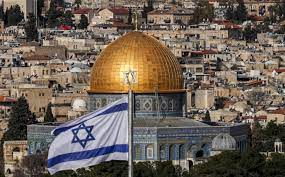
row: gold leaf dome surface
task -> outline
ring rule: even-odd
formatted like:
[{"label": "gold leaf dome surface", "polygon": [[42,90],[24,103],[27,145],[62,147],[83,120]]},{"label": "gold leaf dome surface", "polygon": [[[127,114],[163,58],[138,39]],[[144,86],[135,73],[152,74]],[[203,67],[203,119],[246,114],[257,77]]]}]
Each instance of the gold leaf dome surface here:
[{"label": "gold leaf dome surface", "polygon": [[182,71],[176,58],[169,49],[164,46],[158,41],[156,39],[141,32],[136,31],[126,34],[108,45],[97,59],[92,69],[91,75],[90,92],[99,93],[124,93],[128,91],[129,87],[125,81],[127,71],[135,71],[134,80],[136,82],[131,85],[133,91],[139,93],[168,92],[178,92],[182,91],[183,87]]}]

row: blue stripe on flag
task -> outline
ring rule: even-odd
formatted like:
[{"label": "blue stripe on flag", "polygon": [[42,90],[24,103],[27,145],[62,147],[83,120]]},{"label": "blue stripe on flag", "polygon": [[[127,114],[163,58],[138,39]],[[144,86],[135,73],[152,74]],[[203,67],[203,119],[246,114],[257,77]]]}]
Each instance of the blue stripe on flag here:
[{"label": "blue stripe on flag", "polygon": [[122,104],[115,105],[96,115],[96,114],[92,117],[76,124],[69,126],[56,129],[53,131],[53,135],[57,136],[58,135],[62,132],[63,132],[82,123],[99,116],[113,113],[123,111],[128,110],[128,103],[120,103]]},{"label": "blue stripe on flag", "polygon": [[50,168],[60,163],[71,161],[82,160],[86,159],[93,158],[104,155],[117,152],[122,153],[127,153],[128,151],[128,145],[126,144],[116,144],[118,145],[109,146],[85,151],[75,152],[59,155],[50,159],[48,159],[48,168]]}]

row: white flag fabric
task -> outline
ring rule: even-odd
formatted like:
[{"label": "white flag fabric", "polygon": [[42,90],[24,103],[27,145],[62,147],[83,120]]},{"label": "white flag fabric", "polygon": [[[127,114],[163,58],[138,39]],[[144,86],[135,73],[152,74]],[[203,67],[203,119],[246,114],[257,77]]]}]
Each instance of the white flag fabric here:
[{"label": "white flag fabric", "polygon": [[128,160],[128,106],[127,99],[125,97],[101,109],[88,114],[72,121],[63,124],[56,128],[52,133],[56,136],[49,149],[48,158],[48,169],[51,174],[64,170],[73,170],[98,164],[102,162],[114,160]]}]

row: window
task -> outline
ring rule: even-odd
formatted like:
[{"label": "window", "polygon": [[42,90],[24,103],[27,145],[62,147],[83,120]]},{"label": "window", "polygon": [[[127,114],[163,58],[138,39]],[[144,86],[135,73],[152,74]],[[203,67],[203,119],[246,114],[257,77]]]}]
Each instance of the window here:
[{"label": "window", "polygon": [[166,158],[165,149],[165,145],[161,145],[160,148],[160,160],[165,160]]},{"label": "window", "polygon": [[135,157],[135,160],[140,160],[141,158],[141,154],[140,145],[136,144],[138,145],[135,145],[135,149],[134,147],[135,153],[134,152]]},{"label": "window", "polygon": [[153,159],[153,145],[147,145],[147,159]]}]

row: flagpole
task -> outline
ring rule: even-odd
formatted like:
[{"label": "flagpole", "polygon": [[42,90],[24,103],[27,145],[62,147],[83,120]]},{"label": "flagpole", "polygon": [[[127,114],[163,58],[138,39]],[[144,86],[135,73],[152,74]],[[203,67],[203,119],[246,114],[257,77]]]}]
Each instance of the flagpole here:
[{"label": "flagpole", "polygon": [[130,86],[128,94],[128,177],[133,177],[133,150],[132,152],[133,146],[133,129],[133,125],[132,121],[133,117],[133,94]]}]

